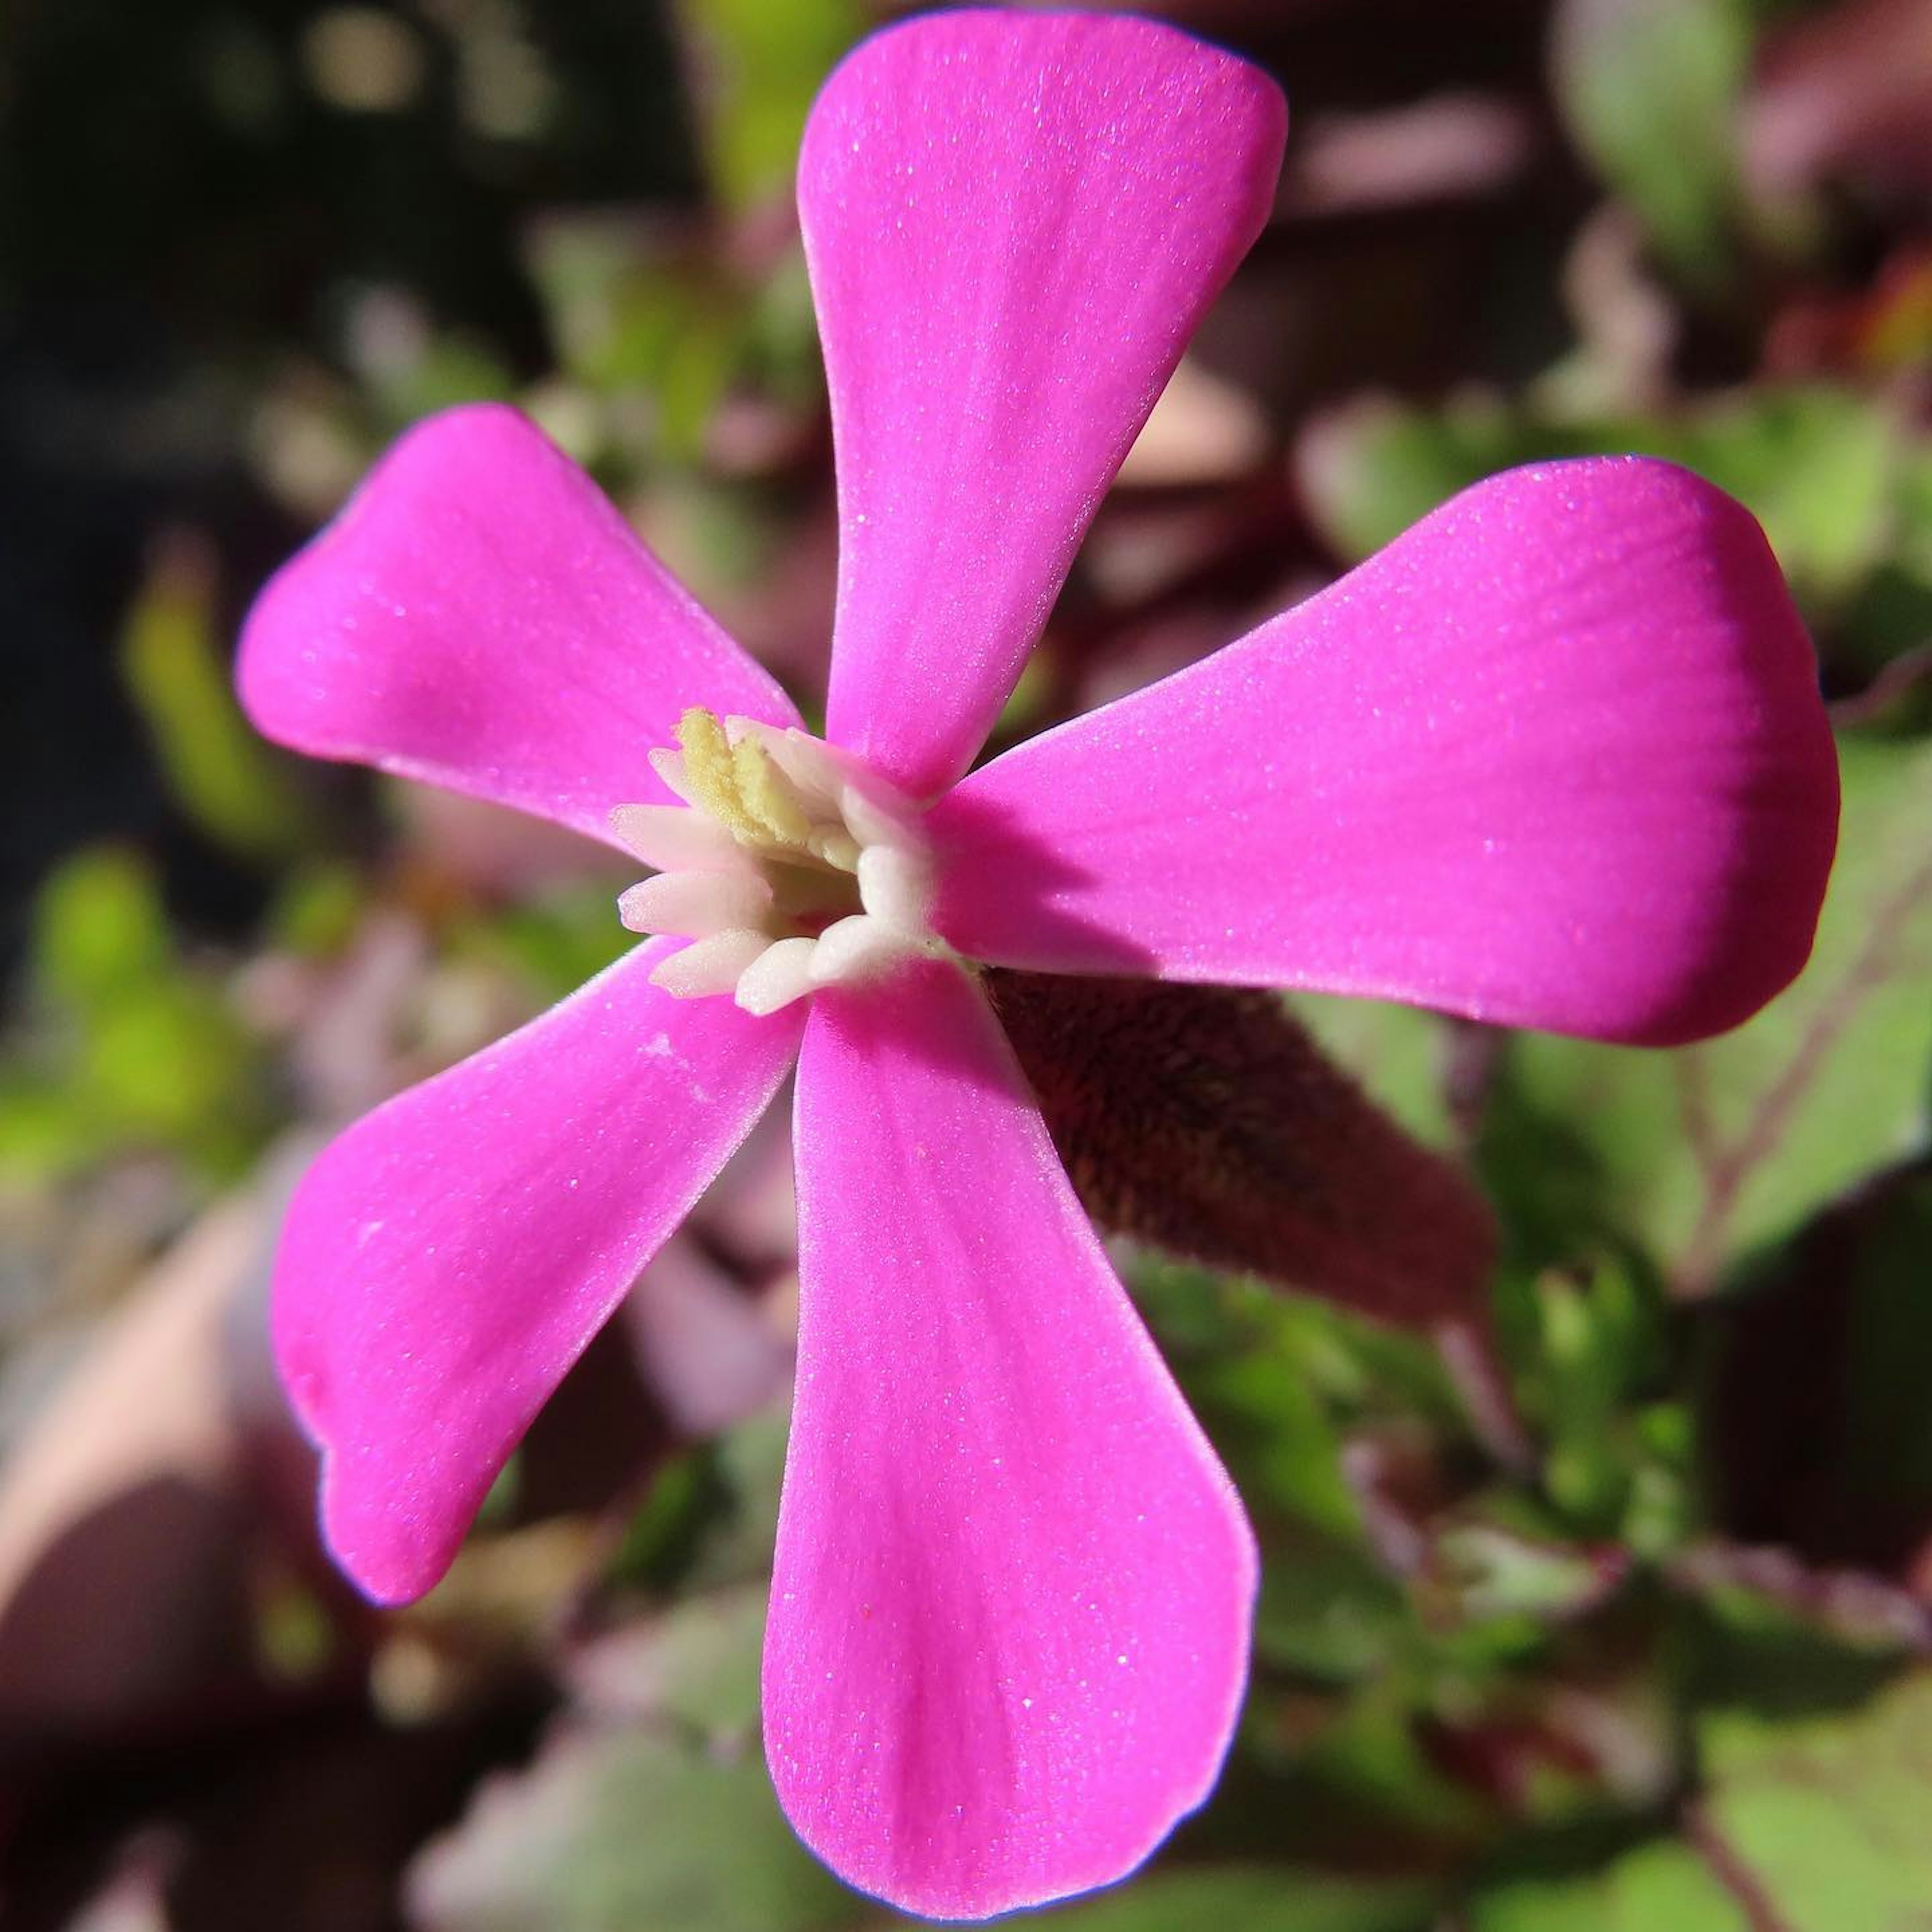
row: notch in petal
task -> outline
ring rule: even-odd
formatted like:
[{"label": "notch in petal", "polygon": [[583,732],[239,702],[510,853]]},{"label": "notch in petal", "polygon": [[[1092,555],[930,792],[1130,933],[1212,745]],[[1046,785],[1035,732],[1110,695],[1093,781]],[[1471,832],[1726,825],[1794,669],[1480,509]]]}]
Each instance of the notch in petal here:
[{"label": "notch in petal", "polygon": [[1836,842],[1838,770],[1811,648],[1761,530],[1743,507],[1688,472],[1656,460],[1616,458],[1508,472],[1466,491],[1324,592],[1184,673],[1022,746],[967,779],[927,818],[941,890],[934,925],[962,952],[995,964],[1064,973],[1134,969],[1178,980],[1289,986],[1398,999],[1487,1020],[1636,1043],[1671,1045],[1736,1024],[1786,986],[1807,958]]},{"label": "notch in petal", "polygon": [[643,946],[526,1028],[368,1115],[323,1150],[295,1196],[278,1258],[272,1319],[278,1359],[292,1400],[326,1456],[322,1508],[325,1532],[342,1566],[377,1600],[409,1600],[440,1577],[488,1486],[544,1400],[767,1105],[790,1064],[800,1033],[796,1019],[752,1020],[725,1000],[682,1003],[650,984],[648,974],[675,942]]},{"label": "notch in petal", "polygon": [[950,964],[919,963],[859,996],[821,993],[808,1025],[796,1101],[801,1241],[800,1358],[764,1670],[766,1751],[782,1801],[800,1834],[843,1876],[903,1907],[938,1916],[980,1916],[1110,1882],[1133,1868],[1208,1793],[1226,1750],[1243,1689],[1256,1567],[1252,1540],[1232,1490],[1125,1296],[1070,1190],[1012,1054],[976,988]]},{"label": "notch in petal", "polygon": [[539,814],[614,844],[613,807],[670,799],[647,761],[650,749],[674,742],[679,717],[694,704],[789,726],[798,715],[772,680],[730,640],[652,556],[596,485],[528,421],[502,406],[475,404],[429,418],[399,440],[333,523],[269,582],[244,632],[238,676],[244,706],[264,735],[313,756],[357,761]]},{"label": "notch in petal", "polygon": [[842,520],[842,558],[828,732],[916,796],[936,792],[969,765],[1037,638],[1090,517],[1202,315],[1263,226],[1279,169],[1286,122],[1280,92],[1257,69],[1171,28],[1145,20],[969,10],[929,14],[875,36],[834,74],[814,110],[800,160],[800,206],[830,385]]}]

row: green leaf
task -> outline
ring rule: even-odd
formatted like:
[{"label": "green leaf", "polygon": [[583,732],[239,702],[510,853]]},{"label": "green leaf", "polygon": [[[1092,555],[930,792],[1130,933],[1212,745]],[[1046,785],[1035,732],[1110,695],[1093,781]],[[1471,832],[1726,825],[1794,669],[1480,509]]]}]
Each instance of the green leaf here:
[{"label": "green leaf", "polygon": [[362,875],[352,866],[326,862],[303,868],[284,878],[265,922],[271,944],[309,958],[328,958],[342,952],[356,936],[368,902],[368,889]]},{"label": "green leaf", "polygon": [[1262,1525],[1265,1557],[1253,1633],[1256,1658],[1268,1667],[1323,1683],[1341,1684],[1360,1680],[1383,1667],[1408,1639],[1413,1625],[1411,1610],[1400,1586],[1366,1551],[1354,1544],[1295,1526]]},{"label": "green leaf", "polygon": [[1922,648],[1932,640],[1932,449],[1922,438],[1909,448],[1900,465],[1892,506],[1892,520],[1889,543],[1843,620],[1842,634],[1846,652],[1856,668],[1870,672],[1905,651]]},{"label": "green leaf", "polygon": [[1739,205],[1736,112],[1750,62],[1752,25],[1745,0],[1572,0],[1559,10],[1552,48],[1556,100],[1570,134],[1612,188],[1638,212],[1660,251],[1688,284],[1707,290],[1719,286],[1732,264],[1734,218]]},{"label": "green leaf", "polygon": [[1048,1922],[1068,1932],[1174,1932],[1220,1926],[1246,1932],[1426,1932],[1435,1923],[1440,1892],[1426,1882],[1340,1876],[1287,1866],[1264,1868],[1180,1870],[1150,1874],[1102,1897],[1053,1911]]},{"label": "green leaf", "polygon": [[694,1596],[675,1605],[642,1631],[628,1654],[628,1667],[650,1689],[656,1706],[664,1715],[716,1738],[742,1741],[757,1735],[760,1701],[760,1666],[770,1586],[763,1578],[748,1584]]},{"label": "green leaf", "polygon": [[866,29],[868,16],[852,0],[788,0],[780,6],[764,0],[680,0],[678,11],[703,60],[698,90],[703,141],[712,186],[728,208],[742,208],[789,191],[808,110],[826,74]]},{"label": "green leaf", "polygon": [[80,1012],[100,1012],[128,994],[172,974],[174,964],[166,916],[152,870],[138,855],[123,848],[104,847],[84,850],[64,862],[44,883],[36,907],[33,940],[34,976],[49,998]]},{"label": "green leaf", "polygon": [[1799,600],[1816,620],[1832,618],[1902,542],[1917,543],[1919,479],[1895,408],[1850,388],[1817,382],[1714,395],[1676,416],[1572,416],[1480,395],[1430,410],[1372,398],[1327,418],[1303,450],[1300,476],[1317,521],[1340,555],[1354,560],[1369,555],[1460,490],[1501,470],[1527,463],[1589,454],[1644,454],[1685,464],[1742,501],[1760,518]]},{"label": "green leaf", "polygon": [[37,907],[31,951],[44,1026],[22,1048],[6,1085],[7,1124],[0,1128],[0,1162],[16,1172],[48,1175],[131,1147],[164,1149],[183,1155],[215,1178],[232,1177],[248,1160],[268,1124],[256,1078],[256,1049],[218,988],[187,970],[177,957],[153,872],[136,854],[107,847],[82,852],[68,861],[44,884]]},{"label": "green leaf", "polygon": [[[1659,1840],[1623,1853],[1600,1868],[1580,1876],[1514,1877],[1484,1889],[1468,1912],[1468,1932],[1754,1932],[1749,1915],[1696,1852],[1679,1840]],[[1838,1931],[1849,1932],[1849,1921]]]},{"label": "green leaf", "polygon": [[550,1738],[527,1771],[484,1786],[466,1819],[419,1858],[408,1881],[411,1921],[424,1932],[820,1932],[854,1924],[861,1914],[852,1896],[801,1847],[781,1814],[756,1749],[728,1756],[649,1724],[616,1731],[568,1730]]},{"label": "green leaf", "polygon": [[750,296],[713,260],[655,231],[592,218],[548,221],[533,233],[526,252],[530,272],[548,308],[564,370],[598,398],[647,397],[656,409],[649,440],[654,457],[686,464],[698,458],[714,410],[736,374],[745,346]]},{"label": "green leaf", "polygon": [[482,340],[458,332],[440,329],[426,334],[414,352],[362,371],[386,424],[398,432],[422,418],[448,408],[482,400],[512,400],[516,394],[517,382],[506,362]]},{"label": "green leaf", "polygon": [[783,1402],[738,1424],[716,1439],[662,1464],[610,1566],[613,1581],[656,1588],[716,1588],[769,1574],[789,1428],[789,1403]]},{"label": "green leaf", "polygon": [[1850,1186],[1928,1145],[1928,1069],[1932,1069],[1932,1000],[1926,998],[1926,969],[1932,958],[1931,747],[1853,739],[1840,744],[1845,802],[1838,856],[1811,962],[1794,986],[1747,1024],[1719,1039],[1673,1053],[1644,1053],[1529,1035],[1512,1043],[1505,1106],[1556,1126],[1587,1161],[1592,1197],[1605,1226],[1643,1238],[1686,1290],[1709,1288],[1744,1256],[1786,1234]]},{"label": "green leaf", "polygon": [[86,1166],[104,1150],[101,1132],[64,1083],[35,1078],[32,1075],[9,1070],[0,1076],[0,1180],[42,1186]]},{"label": "green leaf", "polygon": [[76,1091],[92,1107],[110,1141],[161,1145],[194,1154],[218,1173],[230,1173],[244,1161],[262,1124],[250,1091],[253,1050],[226,1009],[210,988],[177,980],[149,986],[96,1017],[85,1036],[74,1075]]},{"label": "green leaf", "polygon": [[1770,1903],[1784,1932],[1850,1932],[1850,1928],[1907,1928],[1921,1921],[1932,1897],[1932,1843],[1924,1824],[1932,1802],[1932,1672],[1921,1671],[1901,1678],[1858,1708],[1789,1721],[1738,1709],[1712,1714],[1700,1729],[1708,1790],[1701,1808],[1708,1832]]},{"label": "green leaf", "polygon": [[1147,1260],[1133,1270],[1134,1289],[1190,1401],[1203,1418],[1251,1510],[1261,1517],[1272,1514],[1346,1544],[1363,1544],[1360,1508],[1342,1463],[1346,1430],[1384,1416],[1424,1417],[1450,1436],[1460,1436],[1460,1410],[1435,1348],[1408,1334],[1358,1319],[1325,1304],[1188,1268]]},{"label": "green leaf", "polygon": [[1350,562],[1366,558],[1460,490],[1486,476],[1526,462],[1586,452],[1565,434],[1491,396],[1462,399],[1437,410],[1369,396],[1327,416],[1305,437],[1298,452],[1298,477],[1316,524],[1336,554]]},{"label": "green leaf", "polygon": [[233,852],[257,860],[274,860],[298,848],[304,832],[301,809],[272,752],[244,719],[230,686],[226,655],[218,637],[213,573],[191,549],[164,555],[131,608],[121,644],[121,669],[131,694],[148,727],[170,789],[182,807],[210,836]]},{"label": "green leaf", "polygon": [[1622,1572],[1622,1558],[1614,1547],[1585,1548],[1534,1540],[1491,1523],[1473,1522],[1451,1527],[1438,1539],[1435,1550],[1460,1615],[1471,1618],[1533,1617],[1546,1622],[1573,1616],[1599,1604]]},{"label": "green leaf", "polygon": [[667,1614],[616,1631],[582,1652],[574,1672],[580,1708],[547,1738],[527,1770],[483,1786],[468,1816],[419,1858],[409,1882],[412,1922],[433,1932],[811,1932],[860,1923],[867,1909],[804,1851],[782,1816],[755,1742],[758,1679],[766,1592],[764,1582],[690,1596]]},{"label": "green leaf", "polygon": [[[1657,453],[1671,455],[1744,502],[1760,520],[1796,596],[1812,612],[1827,615],[1861,583],[1892,541],[1895,500],[1903,486],[1904,437],[1898,415],[1888,404],[1849,388],[1815,384],[1753,389],[1712,402],[1657,440]],[[1632,425],[1640,437],[1630,447],[1648,447],[1641,425]]]}]

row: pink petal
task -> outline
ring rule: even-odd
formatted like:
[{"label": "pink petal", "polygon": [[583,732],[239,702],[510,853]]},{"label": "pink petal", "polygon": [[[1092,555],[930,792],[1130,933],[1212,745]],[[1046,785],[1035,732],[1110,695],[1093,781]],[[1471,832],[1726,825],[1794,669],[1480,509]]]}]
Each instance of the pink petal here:
[{"label": "pink petal", "polygon": [[820,994],[805,1039],[796,1104],[802,1272],[799,1383],[785,1482],[764,1677],[766,1749],[781,1798],[799,1833],[845,1879],[903,1907],[935,1916],[981,1916],[1106,1883],[1130,1870],[1210,1789],[1226,1748],[1243,1688],[1256,1557],[1238,1500],[1116,1280],[1068,1184],[1010,1052],[978,992],[952,966],[922,963],[860,994]]},{"label": "pink petal", "polygon": [[394,1602],[418,1596],[441,1576],[488,1486],[550,1393],[766,1106],[792,1060],[800,1029],[788,1016],[754,1021],[725,999],[681,1004],[648,983],[646,973],[676,942],[641,946],[532,1024],[365,1117],[325,1149],[298,1189],[284,1229],[274,1284],[274,1339],[284,1379],[306,1426],[326,1452],[322,1509],[326,1533],[341,1564],[372,1598]]},{"label": "pink petal", "polygon": [[418,425],[394,446],[336,520],[272,580],[256,604],[244,634],[238,676],[244,706],[264,734],[311,755],[357,761],[533,812],[608,841],[608,812],[616,804],[671,800],[646,760],[652,747],[671,746],[682,712],[692,705],[789,725],[798,715],[771,678],[727,637],[647,551],[596,487],[527,421],[506,407],[482,404],[455,409]]},{"label": "pink petal", "polygon": [[966,781],[928,815],[941,874],[938,926],[968,956],[1024,968],[1307,987],[1402,999],[1495,1021],[1637,1042],[1670,1044],[1735,1024],[1786,984],[1806,958],[1836,838],[1837,770],[1808,643],[1760,530],[1743,508],[1683,470],[1622,458],[1519,470],[1471,488],[1324,593],[1190,670],[1015,750]]},{"label": "pink petal", "polygon": [[1172,29],[1142,20],[962,10],[926,16],[872,38],[836,72],[814,107],[800,160],[800,205],[830,383],[843,533],[829,733],[916,796],[934,792],[966,769],[1040,633],[1091,514],[1204,312],[1263,226],[1279,167],[1286,119],[1280,91],[1257,70]]}]

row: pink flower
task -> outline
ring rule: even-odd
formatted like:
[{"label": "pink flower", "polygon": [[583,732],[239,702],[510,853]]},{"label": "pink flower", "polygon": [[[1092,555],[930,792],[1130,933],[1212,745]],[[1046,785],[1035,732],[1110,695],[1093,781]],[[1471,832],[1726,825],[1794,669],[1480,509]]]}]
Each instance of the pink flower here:
[{"label": "pink flower", "polygon": [[405,437],[343,516],[267,589],[246,632],[240,679],[251,716],[274,739],[515,805],[633,850],[662,870],[624,904],[655,938],[523,1031],[376,1111],[322,1154],[290,1212],[276,1285],[276,1345],[292,1397],[326,1455],[322,1516],[342,1564],[377,1599],[412,1598],[440,1576],[488,1484],[548,1394],[798,1063],[796,1131],[802,1274],[798,1378],[764,1670],[766,1750],[782,1802],[803,1838],[851,1882],[918,1912],[981,1915],[1108,1882],[1140,1861],[1214,1780],[1243,1690],[1256,1555],[1237,1498],[1138,1322],[1072,1192],[973,965],[1340,989],[1624,1041],[1670,1042],[1730,1025],[1777,992],[1804,960],[1835,837],[1835,770],[1806,639],[1750,516],[1684,471],[1629,459],[1523,470],[1471,490],[1334,588],[1184,672],[964,775],[1016,680],[1096,504],[1202,313],[1264,220],[1286,126],[1278,92],[1252,68],[1167,28],[1128,20],[965,12],[926,16],[872,40],[828,83],[806,137],[800,203],[830,376],[844,538],[826,746],[803,736],[790,701],[673,583],[583,476],[514,413],[458,410]]}]

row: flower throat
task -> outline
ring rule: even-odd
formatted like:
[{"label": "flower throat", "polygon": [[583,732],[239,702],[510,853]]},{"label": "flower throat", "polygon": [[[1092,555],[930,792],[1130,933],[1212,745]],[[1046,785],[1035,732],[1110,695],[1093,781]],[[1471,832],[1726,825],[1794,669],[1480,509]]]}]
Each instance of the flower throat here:
[{"label": "flower throat", "polygon": [[692,943],[657,965],[652,981],[678,998],[730,993],[746,1012],[769,1014],[821,986],[875,978],[907,958],[946,951],[930,928],[931,866],[914,805],[855,759],[805,733],[692,707],[680,720],[677,748],[652,752],[652,767],[681,806],[622,805],[610,816],[616,836],[658,874],[625,892],[618,903],[622,922],[633,931],[687,938]]}]

